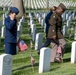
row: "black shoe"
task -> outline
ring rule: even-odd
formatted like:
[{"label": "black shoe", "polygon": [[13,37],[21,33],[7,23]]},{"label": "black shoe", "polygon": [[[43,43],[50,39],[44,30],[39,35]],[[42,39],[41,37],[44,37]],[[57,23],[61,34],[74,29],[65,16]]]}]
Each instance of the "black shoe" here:
[{"label": "black shoe", "polygon": [[40,52],[38,52],[38,55],[40,55]]},{"label": "black shoe", "polygon": [[55,60],[54,61],[58,63],[61,63],[61,60],[59,58],[55,58]]}]

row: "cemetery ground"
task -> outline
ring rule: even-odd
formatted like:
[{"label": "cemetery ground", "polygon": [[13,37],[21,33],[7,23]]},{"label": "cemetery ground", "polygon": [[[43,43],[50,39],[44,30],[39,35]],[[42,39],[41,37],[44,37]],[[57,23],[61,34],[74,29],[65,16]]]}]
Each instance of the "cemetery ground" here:
[{"label": "cemetery ground", "polygon": [[[25,18],[25,21],[23,25],[23,29],[21,37],[21,40],[22,38],[29,47],[28,50],[27,50],[23,52],[21,52],[19,51],[17,55],[13,56],[12,72],[12,75],[76,75],[76,64],[71,64],[70,60],[71,58],[71,46],[73,39],[68,39],[68,36],[66,36],[66,43],[67,41],[66,49],[64,57],[64,63],[51,63],[50,68],[50,72],[48,72],[41,74],[38,73],[39,67],[39,55],[38,55],[36,50],[33,48],[31,50],[30,45],[30,41],[31,39],[28,33],[29,33],[28,28],[28,26],[27,19],[29,19],[29,18]],[[3,54],[4,52],[4,45],[3,47],[4,42],[4,38],[2,38],[1,41],[0,50],[0,54]],[[33,69],[30,61],[30,54],[31,52],[35,60],[35,64]],[[38,32],[42,32],[44,30],[39,26],[41,25],[37,22],[36,18],[35,20],[34,18],[35,22]],[[43,43],[45,40],[45,35],[43,32],[44,38]],[[33,70],[34,68],[34,72]]]}]

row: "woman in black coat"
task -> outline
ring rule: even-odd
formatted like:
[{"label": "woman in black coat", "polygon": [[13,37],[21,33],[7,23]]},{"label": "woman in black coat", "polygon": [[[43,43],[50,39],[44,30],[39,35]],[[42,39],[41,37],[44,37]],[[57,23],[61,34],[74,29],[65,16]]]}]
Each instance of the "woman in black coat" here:
[{"label": "woman in black coat", "polygon": [[8,54],[15,55],[16,54],[16,50],[17,36],[17,23],[16,16],[19,12],[18,8],[14,7],[11,7],[10,9],[10,13],[8,17],[6,18],[5,19],[5,26],[6,30],[4,44],[5,42],[5,53]]}]

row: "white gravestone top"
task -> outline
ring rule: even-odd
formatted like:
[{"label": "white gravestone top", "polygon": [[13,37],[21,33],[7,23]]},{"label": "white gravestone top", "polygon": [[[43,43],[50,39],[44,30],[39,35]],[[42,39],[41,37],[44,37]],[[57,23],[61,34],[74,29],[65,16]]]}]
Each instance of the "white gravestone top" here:
[{"label": "white gravestone top", "polygon": [[12,75],[12,55],[7,54],[4,54],[0,55],[0,75]]},{"label": "white gravestone top", "polygon": [[76,42],[75,40],[72,44],[71,55],[71,63],[76,63]]},{"label": "white gravestone top", "polygon": [[51,53],[51,49],[49,48],[43,47],[45,48],[41,48],[40,50],[40,54],[39,67],[39,73],[41,73],[45,72],[50,71],[50,59]]}]

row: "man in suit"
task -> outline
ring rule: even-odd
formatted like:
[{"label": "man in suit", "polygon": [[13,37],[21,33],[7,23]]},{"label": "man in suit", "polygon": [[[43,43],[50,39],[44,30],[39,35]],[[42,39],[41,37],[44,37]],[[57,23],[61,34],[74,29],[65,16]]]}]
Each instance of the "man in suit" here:
[{"label": "man in suit", "polygon": [[8,54],[15,55],[16,54],[16,50],[17,36],[17,23],[16,16],[19,12],[18,8],[14,7],[12,7],[11,6],[9,15],[6,19],[5,17],[5,26],[6,30],[4,44],[5,42],[5,53]]}]

